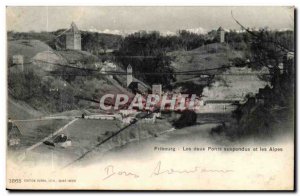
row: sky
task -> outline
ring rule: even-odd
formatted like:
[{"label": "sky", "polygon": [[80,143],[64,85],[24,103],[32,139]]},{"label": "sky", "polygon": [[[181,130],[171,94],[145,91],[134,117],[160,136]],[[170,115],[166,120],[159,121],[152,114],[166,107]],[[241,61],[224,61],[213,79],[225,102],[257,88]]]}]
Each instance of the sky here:
[{"label": "sky", "polygon": [[196,7],[198,6],[190,7],[94,7],[66,7],[62,6],[58,7],[36,7],[7,7],[6,11],[7,23],[7,30],[23,32],[32,31],[53,31],[58,29],[69,28],[72,21],[76,23],[79,29],[110,33],[121,34],[133,32],[139,30],[144,30],[148,31],[157,30],[163,33],[173,33],[181,29],[188,29],[195,32],[204,33],[210,30],[215,29],[221,26],[225,29],[233,29],[240,30],[241,28],[236,24],[231,15],[231,10],[236,19],[240,21],[243,25],[252,28],[258,28],[267,27],[271,29],[294,29],[294,7]]}]

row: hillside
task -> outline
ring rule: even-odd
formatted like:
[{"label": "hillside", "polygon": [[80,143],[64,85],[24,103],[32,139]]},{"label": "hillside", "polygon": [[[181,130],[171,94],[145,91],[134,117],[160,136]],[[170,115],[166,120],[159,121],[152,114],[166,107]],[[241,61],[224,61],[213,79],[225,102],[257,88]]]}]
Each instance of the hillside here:
[{"label": "hillside", "polygon": [[32,59],[37,53],[47,51],[52,51],[52,49],[48,45],[41,41],[37,40],[28,40],[23,39],[19,40],[16,40],[8,41],[7,45],[8,53],[8,57],[9,61],[10,61],[13,55],[23,55],[24,57],[24,62],[27,63],[31,61],[31,57]]},{"label": "hillside", "polygon": [[[97,57],[88,52],[84,51],[63,50],[59,51],[53,50],[46,44],[40,41],[34,40],[14,40],[8,42],[9,58],[16,54],[20,54],[24,56],[25,61],[24,68],[24,72],[16,66],[9,67],[8,72],[8,83],[9,95],[13,95],[15,102],[9,110],[9,114],[14,118],[23,118],[27,116],[13,116],[18,113],[28,114],[20,110],[25,111],[29,108],[46,113],[54,113],[72,110],[79,110],[100,107],[94,102],[100,100],[101,96],[107,93],[111,93],[115,94],[121,92],[128,92],[122,83],[103,75],[99,75],[97,71],[87,71],[86,68],[95,70],[103,65]],[[15,107],[19,102],[27,103],[28,107]],[[27,115],[31,118],[33,115]]]},{"label": "hillside", "polygon": [[268,74],[269,72],[267,68],[257,71],[252,70],[246,67],[238,68],[240,67],[232,67],[225,71],[223,75],[219,75],[214,78],[211,84],[203,89],[203,100],[242,100],[246,95],[250,93],[253,95],[259,92],[259,88],[263,88],[270,83],[261,79],[263,74]]},{"label": "hillside", "polygon": [[7,102],[7,104],[8,118],[13,119],[25,119],[36,118],[40,117],[44,115],[45,114],[41,112],[36,110],[23,101],[15,100],[13,97],[9,96]]},{"label": "hillside", "polygon": [[[234,50],[227,44],[214,43],[212,44],[204,45],[200,47],[193,50],[187,51],[174,51],[167,54],[173,59],[171,66],[177,71],[189,71],[207,69],[218,68],[224,66],[228,66],[231,60],[235,58],[243,58],[245,54],[241,51]],[[176,77],[178,83],[182,80],[190,79],[194,76],[184,76],[181,75]]]},{"label": "hillside", "polygon": [[[120,42],[120,40],[123,38],[119,35],[115,35],[111,34],[101,33],[85,31],[81,31],[82,37],[82,46],[83,50],[96,53],[101,49],[114,50],[118,49]],[[7,34],[8,40],[12,41],[17,40],[38,40],[41,42],[47,43],[52,49],[56,49],[65,48],[65,45],[64,45],[66,37],[61,34],[67,29],[59,29],[59,30],[52,32],[17,32],[9,31]]]},{"label": "hillside", "polygon": [[[175,72],[200,70],[220,68],[225,66],[229,66],[232,60],[236,58],[244,58],[245,55],[243,51],[238,51],[233,49],[225,43],[222,44],[218,43],[211,43],[192,50],[187,51],[183,50],[179,50],[167,53],[172,58],[171,66],[174,68]],[[211,83],[213,78],[212,76],[188,75],[176,75],[176,82],[171,83],[171,85],[175,91],[183,93],[192,94],[202,95],[203,89]],[[200,73],[223,73],[224,69],[218,70],[203,71]]]}]

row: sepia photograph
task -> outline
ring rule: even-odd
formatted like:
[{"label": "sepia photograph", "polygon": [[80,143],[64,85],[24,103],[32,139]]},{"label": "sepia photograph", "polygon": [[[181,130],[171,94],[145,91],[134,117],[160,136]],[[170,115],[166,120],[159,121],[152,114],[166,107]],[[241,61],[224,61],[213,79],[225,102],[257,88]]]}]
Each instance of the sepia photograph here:
[{"label": "sepia photograph", "polygon": [[291,6],[110,6],[6,6],[6,13],[6,124],[6,189],[11,190],[116,190],[145,191],[177,190],[204,191],[237,191],[241,190],[256,191],[295,191],[296,74],[295,39],[295,7]]}]

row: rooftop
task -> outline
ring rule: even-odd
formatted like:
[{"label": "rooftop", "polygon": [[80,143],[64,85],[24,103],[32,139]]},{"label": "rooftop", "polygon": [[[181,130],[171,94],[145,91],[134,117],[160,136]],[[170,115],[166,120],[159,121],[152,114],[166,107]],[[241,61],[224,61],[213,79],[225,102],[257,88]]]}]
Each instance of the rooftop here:
[{"label": "rooftop", "polygon": [[71,32],[75,33],[80,32],[77,26],[73,21],[71,24],[70,30],[67,32]]},{"label": "rooftop", "polygon": [[224,31],[224,29],[220,26],[217,31]]}]

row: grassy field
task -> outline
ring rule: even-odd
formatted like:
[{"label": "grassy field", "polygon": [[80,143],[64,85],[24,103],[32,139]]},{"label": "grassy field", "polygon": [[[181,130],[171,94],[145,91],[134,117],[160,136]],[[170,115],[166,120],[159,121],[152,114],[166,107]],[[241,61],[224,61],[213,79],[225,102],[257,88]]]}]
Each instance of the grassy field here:
[{"label": "grassy field", "polygon": [[60,162],[63,160],[65,161],[62,165],[74,160],[93,148],[93,147],[99,143],[100,139],[106,138],[108,137],[107,132],[114,132],[120,129],[121,126],[119,121],[109,120],[95,120],[79,119],[65,129],[63,132],[72,142],[72,146],[67,148],[63,148],[59,146],[54,147],[45,145],[44,144],[33,150],[32,154],[27,158],[33,161],[43,161],[43,159],[48,159],[54,156],[57,161]]},{"label": "grassy field", "polygon": [[39,111],[38,111],[31,107],[27,104],[21,101],[17,101],[10,96],[8,98],[7,105],[7,109],[8,117],[11,119],[16,119],[20,120],[21,119],[27,119],[40,117],[45,115],[45,114]]},{"label": "grassy field", "polygon": [[[259,88],[264,88],[269,82],[264,81],[260,79],[260,74],[265,73],[270,73],[266,70],[258,71],[254,71],[247,67],[239,68],[235,67],[232,67],[223,73],[229,75],[220,75],[215,77],[212,83],[209,87],[205,87],[203,91],[203,95],[205,99],[212,100],[238,100],[242,99],[249,93],[255,94],[259,92]],[[253,74],[251,75],[243,75],[244,74]],[[240,73],[241,75],[235,75]]]},{"label": "grassy field", "polygon": [[97,147],[97,145],[117,131],[126,126],[127,125],[122,125],[120,121],[114,120],[93,120],[79,119],[76,121],[63,131],[72,141],[72,146],[67,148],[63,148],[57,145],[56,147],[48,146],[43,144],[33,150],[27,154],[25,162],[29,163],[34,164],[38,162],[42,162],[46,160],[51,160],[57,165],[61,167],[70,163],[77,159],[86,153],[89,152],[88,156],[92,157],[94,152],[105,152],[115,148],[138,140],[138,138],[143,139],[151,137],[157,137],[159,133],[167,130],[171,128],[171,126],[167,121],[163,120],[158,120],[155,124],[139,123],[133,125],[126,129],[117,136],[101,145]]},{"label": "grassy field", "polygon": [[31,121],[15,122],[18,127],[22,135],[21,139],[20,148],[23,149],[31,146],[35,144],[46,137],[60,128],[69,122],[71,120],[43,120],[39,121]]},{"label": "grassy field", "polygon": [[[140,121],[130,126],[116,136],[99,146],[97,145],[100,143],[111,136],[111,135],[127,125],[123,124],[117,120],[95,120],[79,119],[73,123],[62,132],[72,141],[72,146],[64,148],[57,145],[54,147],[43,144],[39,146],[26,155],[26,159],[24,161],[28,164],[35,164],[39,163],[53,161],[53,165],[59,168],[74,162],[76,160],[84,156],[83,162],[76,162],[76,164],[86,164],[84,163],[97,157],[100,159],[102,154],[118,148],[122,146],[127,145],[152,138],[168,138],[166,132],[172,128],[172,125],[165,119],[159,119],[154,123],[146,123]],[[31,144],[35,143],[41,138],[51,133],[51,127],[54,131],[54,122],[56,122],[55,126],[56,130],[59,126],[63,126],[63,121],[59,121],[44,121],[40,121],[36,123],[23,123],[21,127],[21,133],[26,132],[26,141],[31,141]],[[198,124],[189,128],[175,130],[179,137],[184,133],[186,129],[192,129],[196,132],[201,130],[196,130],[200,126],[206,126],[207,123],[219,124],[219,120],[229,121],[230,117],[229,115],[208,114],[198,114]]]},{"label": "grassy field", "polygon": [[105,138],[105,133],[108,132],[115,132],[120,129],[121,125],[119,121],[113,120],[104,120],[80,119],[66,129],[65,132],[69,136],[72,141],[72,148],[76,148],[81,149],[78,151],[85,151],[85,149],[89,149],[93,146],[99,143],[99,138]]},{"label": "grassy field", "polygon": [[[238,57],[243,59],[244,55],[243,52],[234,50],[227,44],[214,43],[210,44],[188,51],[178,51],[170,52],[168,55],[174,59],[172,65],[175,69],[175,71],[189,71],[206,69],[217,68],[224,66],[223,65],[228,66],[230,60]],[[191,76],[186,76],[177,76],[177,81],[185,80],[191,78]]]},{"label": "grassy field", "polygon": [[136,124],[130,127],[124,131],[124,134],[127,138],[127,140],[138,139],[138,137],[141,139],[151,137],[157,137],[160,133],[172,128],[171,124],[169,123],[165,120],[161,120],[157,119],[155,123],[152,124],[152,123],[139,122]]},{"label": "grassy field", "polygon": [[[96,120],[78,119],[75,123],[71,124],[68,128],[63,131],[72,141],[72,147],[68,148],[68,151],[73,151],[77,154],[83,153],[89,150],[122,128],[127,125],[122,125],[120,121],[114,120]],[[171,125],[167,122],[163,120],[158,120],[155,124],[143,123],[138,123],[131,126],[126,129],[117,137],[113,141],[117,144],[122,137],[126,141],[133,139],[138,139],[138,130],[141,138],[145,138],[151,136],[155,137],[155,135],[161,132],[171,128]]]}]

